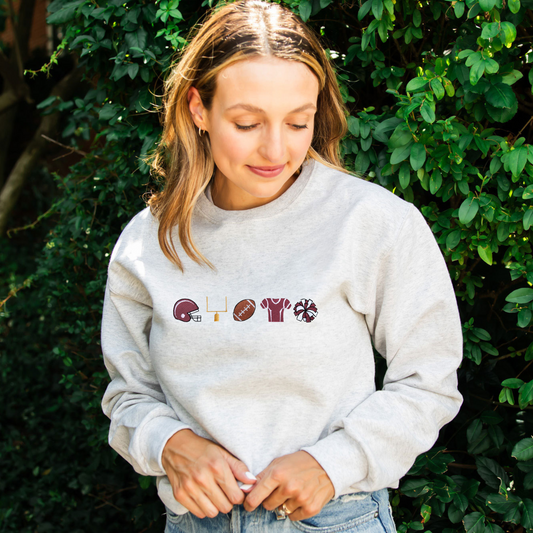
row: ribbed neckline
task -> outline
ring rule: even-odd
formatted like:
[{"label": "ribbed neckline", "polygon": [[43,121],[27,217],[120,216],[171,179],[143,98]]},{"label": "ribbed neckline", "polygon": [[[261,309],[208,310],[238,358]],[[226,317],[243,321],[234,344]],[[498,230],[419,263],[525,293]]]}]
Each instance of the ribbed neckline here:
[{"label": "ribbed neckline", "polygon": [[274,200],[261,206],[243,210],[228,210],[222,209],[215,205],[212,201],[210,193],[210,186],[198,197],[197,206],[202,213],[209,219],[216,222],[227,221],[241,221],[259,218],[264,218],[272,216],[285,209],[294,202],[304,189],[311,178],[316,167],[316,161],[310,158],[302,164],[302,170],[294,183],[280,196]]}]

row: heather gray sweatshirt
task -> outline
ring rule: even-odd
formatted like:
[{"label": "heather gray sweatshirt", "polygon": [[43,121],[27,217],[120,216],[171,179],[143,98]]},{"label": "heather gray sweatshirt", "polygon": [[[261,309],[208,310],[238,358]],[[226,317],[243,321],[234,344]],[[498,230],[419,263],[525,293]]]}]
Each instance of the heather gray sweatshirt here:
[{"label": "heather gray sweatshirt", "polygon": [[[173,238],[185,269],[184,275],[162,254],[157,237],[158,223],[147,208],[136,215],[124,229],[111,255],[102,321],[102,351],[111,380],[102,399],[103,412],[110,418],[109,444],[142,475],[156,476],[160,499],[177,514],[188,512],[175,498],[161,462],[162,449],[173,433],[185,428],[214,441],[241,460],[256,475],[275,458],[304,449],[320,463],[334,484],[336,498],[345,493],[396,488],[417,457],[434,445],[441,427],[455,417],[463,400],[458,390],[456,371],[462,360],[462,333],[455,296],[445,261],[430,229],[417,208],[378,185],[327,167],[311,158],[290,188],[269,204],[246,210],[220,210],[204,190],[194,209],[192,233],[196,245],[217,268],[216,272],[191,260],[181,248],[176,230]],[[376,390],[373,345],[388,363],[382,391]]]}]

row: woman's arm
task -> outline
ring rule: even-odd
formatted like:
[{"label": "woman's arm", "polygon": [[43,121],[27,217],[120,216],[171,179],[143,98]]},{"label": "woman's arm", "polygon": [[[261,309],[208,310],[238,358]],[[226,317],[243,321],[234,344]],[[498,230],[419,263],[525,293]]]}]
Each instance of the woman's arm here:
[{"label": "woman's arm", "polygon": [[152,308],[145,297],[145,303],[128,295],[120,294],[111,289],[111,278],[117,274],[110,269],[104,300],[101,337],[104,362],[111,379],[102,399],[102,410],[111,420],[109,435],[109,443],[112,448],[132,465],[137,473],[148,476],[166,475],[161,462],[162,451],[169,438],[178,431],[190,427],[179,420],[175,412],[167,403],[151,364],[149,353],[149,338],[152,316]]},{"label": "woman's arm", "polygon": [[347,415],[331,424],[328,436],[311,446],[303,448],[321,464],[335,486],[335,498],[343,491],[372,491],[392,485],[407,473],[418,455],[430,449],[437,439],[440,428],[456,416],[462,403],[462,397],[457,388],[457,370],[462,360],[462,332],[455,294],[443,256],[428,225],[419,210],[412,206],[404,220],[400,220],[397,235],[380,263],[376,276],[376,288],[369,304],[372,311],[365,316],[376,350],[386,358],[387,368],[382,389],[372,394]]},{"label": "woman's arm", "polygon": [[245,484],[253,483],[247,466],[216,443],[195,434],[190,427],[179,420],[174,410],[167,403],[151,363],[149,348],[149,340],[152,317],[151,301],[144,288],[126,269],[115,263],[110,266],[104,301],[102,325],[102,347],[105,364],[111,378],[102,400],[103,411],[110,418],[109,443],[140,474],[150,476],[168,475],[176,500],[200,518],[217,516],[218,512],[229,512],[234,504],[243,503],[244,494],[237,484],[237,479]]}]

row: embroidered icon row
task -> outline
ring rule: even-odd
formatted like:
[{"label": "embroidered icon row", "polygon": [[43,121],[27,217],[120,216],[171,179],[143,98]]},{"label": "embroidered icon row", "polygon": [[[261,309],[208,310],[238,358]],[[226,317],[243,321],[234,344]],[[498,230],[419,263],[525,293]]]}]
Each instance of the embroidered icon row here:
[{"label": "embroidered icon row", "polygon": [[[184,298],[179,300],[174,304],[173,315],[175,319],[184,322],[200,322],[202,317],[199,313],[199,306],[191,299]],[[291,309],[292,305],[288,299],[284,298],[264,298],[260,304],[261,308],[268,310],[268,322],[284,322],[285,310]],[[293,306],[293,313],[297,320],[303,322],[307,323],[312,321],[317,317],[318,311],[316,304],[310,299],[301,299]],[[241,322],[248,320],[255,314],[256,308],[256,304],[254,300],[250,299],[245,299],[238,302],[235,306],[233,312],[233,320]],[[207,296],[206,299],[206,312],[215,312],[214,321],[220,321],[220,313],[228,312],[227,305],[227,296],[225,310],[209,310],[209,304]]]}]

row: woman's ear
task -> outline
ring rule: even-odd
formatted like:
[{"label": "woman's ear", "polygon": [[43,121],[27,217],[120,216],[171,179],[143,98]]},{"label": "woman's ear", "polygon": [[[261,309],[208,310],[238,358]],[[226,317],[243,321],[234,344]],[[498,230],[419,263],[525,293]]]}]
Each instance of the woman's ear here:
[{"label": "woman's ear", "polygon": [[207,130],[207,125],[204,119],[205,108],[203,106],[200,95],[197,89],[191,86],[189,89],[187,97],[189,104],[189,109],[191,113],[192,119],[196,126],[204,130]]}]

